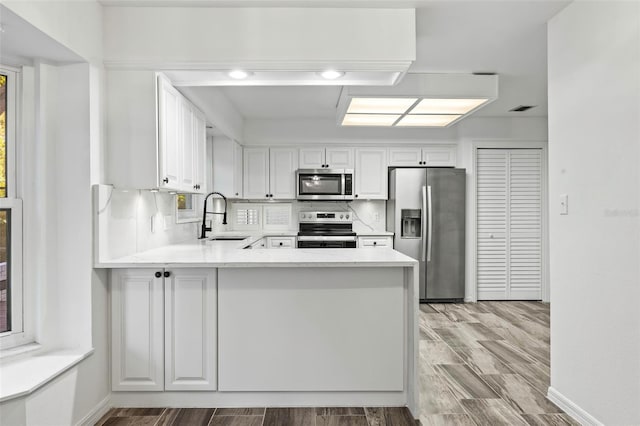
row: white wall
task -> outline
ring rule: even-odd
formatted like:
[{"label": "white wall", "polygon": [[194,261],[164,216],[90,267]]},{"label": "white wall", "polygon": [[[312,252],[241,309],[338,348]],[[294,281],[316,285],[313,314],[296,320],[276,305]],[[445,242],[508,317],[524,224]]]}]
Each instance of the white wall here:
[{"label": "white wall", "polygon": [[[557,394],[584,416],[588,415],[607,425],[640,424],[640,247],[640,3],[616,1],[575,1],[551,20],[548,27],[549,105],[549,132],[551,259],[551,394]],[[559,196],[569,194],[569,215],[559,216]]]},{"label": "white wall", "polygon": [[47,57],[26,58],[36,64],[34,69],[26,68],[24,73],[33,84],[26,93],[24,131],[21,136],[21,166],[23,179],[20,185],[24,202],[24,282],[36,289],[35,302],[37,321],[36,336],[46,351],[64,348],[85,351],[95,348],[93,354],[59,377],[29,395],[0,405],[0,421],[4,424],[76,424],[105,402],[109,395],[108,367],[107,273],[92,270],[91,182],[101,180],[103,163],[102,74],[102,7],[95,1],[71,2],[10,1],[2,3],[34,26],[31,31],[42,31],[58,43],[82,56],[85,62],[72,65],[54,66]]}]

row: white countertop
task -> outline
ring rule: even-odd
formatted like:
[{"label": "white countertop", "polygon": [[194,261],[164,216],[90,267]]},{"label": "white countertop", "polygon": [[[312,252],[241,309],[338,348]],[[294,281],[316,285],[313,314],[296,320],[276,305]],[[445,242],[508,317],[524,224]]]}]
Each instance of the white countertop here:
[{"label": "white countertop", "polygon": [[357,232],[357,236],[359,237],[374,236],[393,236],[394,234],[393,232],[379,231],[366,231],[364,232]]},{"label": "white countertop", "polygon": [[215,241],[205,240],[165,246],[121,258],[101,262],[95,265],[98,268],[195,267],[300,267],[323,266],[352,267],[385,267],[392,266],[403,267],[416,265],[417,261],[401,253],[389,248],[351,248],[329,249],[242,249],[247,245],[263,236],[275,236],[261,233],[257,236],[252,236],[242,241]]}]

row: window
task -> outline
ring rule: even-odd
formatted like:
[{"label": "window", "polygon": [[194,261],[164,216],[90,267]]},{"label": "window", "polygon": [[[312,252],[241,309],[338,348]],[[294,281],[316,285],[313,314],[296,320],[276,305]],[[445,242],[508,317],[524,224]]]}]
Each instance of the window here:
[{"label": "window", "polygon": [[194,194],[180,194],[182,193],[176,195],[176,222],[179,223],[194,222],[202,220],[202,207],[203,199],[202,195]]},{"label": "window", "polygon": [[18,70],[0,66],[0,348],[6,348],[29,342],[32,337],[25,329],[24,310],[25,312],[22,279],[22,201],[18,198],[16,181],[17,119],[17,89],[20,75]]}]

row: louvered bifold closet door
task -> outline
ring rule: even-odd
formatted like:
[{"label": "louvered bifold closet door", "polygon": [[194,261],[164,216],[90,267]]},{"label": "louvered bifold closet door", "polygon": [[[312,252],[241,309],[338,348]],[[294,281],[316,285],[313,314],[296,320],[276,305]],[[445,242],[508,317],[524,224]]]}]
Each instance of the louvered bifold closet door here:
[{"label": "louvered bifold closet door", "polygon": [[537,149],[479,149],[477,156],[477,274],[478,300],[541,300],[542,266],[542,152]]},{"label": "louvered bifold closet door", "polygon": [[507,260],[507,238],[508,154],[506,150],[479,149],[477,156],[477,279],[478,300],[502,300],[507,298],[508,269]]},{"label": "louvered bifold closet door", "polygon": [[509,275],[508,298],[512,300],[541,300],[542,266],[542,162],[541,150],[522,150],[511,150],[509,157],[509,227],[508,231],[509,253]]}]

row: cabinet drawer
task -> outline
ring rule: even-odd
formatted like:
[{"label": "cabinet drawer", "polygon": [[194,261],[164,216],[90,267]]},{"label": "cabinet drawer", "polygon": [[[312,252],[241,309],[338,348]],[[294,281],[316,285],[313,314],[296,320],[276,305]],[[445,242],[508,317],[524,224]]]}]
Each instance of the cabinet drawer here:
[{"label": "cabinet drawer", "polygon": [[267,248],[271,249],[274,248],[296,248],[295,237],[267,237]]},{"label": "cabinet drawer", "polygon": [[359,237],[359,247],[387,247],[392,248],[392,239],[389,237]]}]

